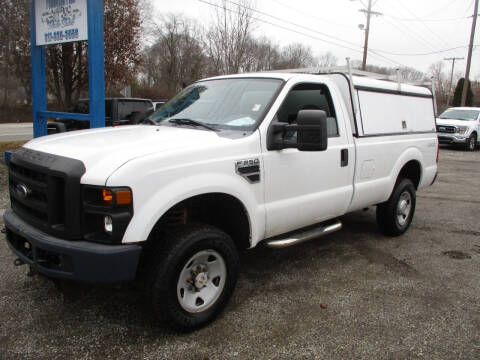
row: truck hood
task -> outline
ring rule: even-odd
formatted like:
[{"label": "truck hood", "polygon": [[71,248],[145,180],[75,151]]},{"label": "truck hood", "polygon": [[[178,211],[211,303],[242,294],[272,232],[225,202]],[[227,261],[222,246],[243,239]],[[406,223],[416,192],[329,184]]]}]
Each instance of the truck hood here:
[{"label": "truck hood", "polygon": [[468,121],[452,119],[444,119],[436,118],[436,123],[437,125],[452,126],[465,126],[470,127],[474,125],[475,123],[475,121]]},{"label": "truck hood", "polygon": [[25,148],[80,160],[84,163],[87,170],[89,184],[104,185],[108,177],[117,169],[127,162],[133,159],[155,153],[164,152],[173,152],[189,148],[193,150],[226,142],[230,140],[219,136],[216,132],[178,127],[137,125],[77,131],[41,137],[33,140],[24,145]]}]

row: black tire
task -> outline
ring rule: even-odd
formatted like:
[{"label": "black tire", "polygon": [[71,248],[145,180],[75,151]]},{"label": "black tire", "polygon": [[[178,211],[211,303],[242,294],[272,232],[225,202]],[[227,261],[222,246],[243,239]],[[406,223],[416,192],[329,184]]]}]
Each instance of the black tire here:
[{"label": "black tire", "polygon": [[[158,239],[158,245],[150,258],[151,265],[147,267],[147,290],[152,310],[157,319],[162,321],[175,330],[182,332],[188,332],[199,328],[211,322],[225,307],[234,290],[238,274],[239,261],[238,252],[232,239],[224,232],[212,226],[199,224],[189,224],[176,229],[162,239]],[[222,290],[212,304],[202,312],[190,312],[185,310],[180,303],[179,296],[177,292],[177,284],[180,284],[180,274],[188,267],[187,261],[200,252],[208,250],[217,252],[221,256],[226,268],[226,277]],[[195,290],[190,293],[195,294]]]},{"label": "black tire", "polygon": [[[389,236],[399,236],[406,232],[412,221],[414,215],[416,202],[416,190],[411,180],[404,178],[398,179],[398,181],[388,201],[377,206],[376,214],[377,222],[382,233]],[[398,213],[401,200],[402,201],[407,201],[409,196],[410,202],[410,209],[407,216]],[[403,195],[407,193],[409,195]]]},{"label": "black tire", "polygon": [[475,151],[476,147],[476,134],[470,134],[472,135],[468,138],[465,147],[466,145],[466,150],[471,151]]}]

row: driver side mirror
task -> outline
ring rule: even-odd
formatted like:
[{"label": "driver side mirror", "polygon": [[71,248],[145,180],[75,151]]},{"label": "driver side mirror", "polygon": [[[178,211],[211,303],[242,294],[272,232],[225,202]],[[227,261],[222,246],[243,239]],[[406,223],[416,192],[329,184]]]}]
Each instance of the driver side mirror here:
[{"label": "driver side mirror", "polygon": [[[276,122],[272,123],[268,130],[267,137],[267,150],[279,150],[287,148],[296,148],[300,151],[324,151],[328,148],[327,116],[326,112],[322,110],[300,110],[297,115],[296,124],[291,125],[286,123]],[[296,132],[296,142],[285,139],[286,132]]]}]

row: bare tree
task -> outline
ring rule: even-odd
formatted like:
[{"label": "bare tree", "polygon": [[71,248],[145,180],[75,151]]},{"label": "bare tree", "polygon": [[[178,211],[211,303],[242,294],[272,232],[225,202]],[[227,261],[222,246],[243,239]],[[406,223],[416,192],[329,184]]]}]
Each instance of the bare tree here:
[{"label": "bare tree", "polygon": [[251,72],[266,71],[275,69],[281,61],[280,51],[278,46],[272,43],[271,40],[265,37],[261,37],[257,39],[254,38],[250,39],[250,43],[248,51],[248,55],[245,66],[245,71]]},{"label": "bare tree", "polygon": [[252,3],[248,0],[238,0],[238,3],[231,3],[223,0],[220,6],[215,11],[214,21],[207,34],[206,39],[207,49],[211,64],[209,72],[215,74],[226,74],[244,72],[249,66],[248,60],[249,56],[248,50],[251,45],[252,33],[254,22],[252,16]]},{"label": "bare tree", "polygon": [[18,76],[25,72],[30,74],[30,69],[29,56],[27,61],[18,54],[23,54],[29,51],[29,41],[30,43],[28,28],[24,24],[28,22],[29,0],[23,0],[13,1],[11,0],[5,0],[0,8],[0,65],[2,69],[1,79],[3,90],[3,106],[7,105],[9,98],[9,91],[13,90],[20,81],[28,95],[30,91],[30,81],[25,82]]},{"label": "bare tree", "polygon": [[[105,0],[104,7],[105,39],[105,79],[107,88],[115,88],[126,85],[132,78],[140,61],[140,51],[139,42],[141,29],[139,4],[141,0]],[[57,45],[51,45],[47,47],[47,82],[48,90],[54,94],[60,107],[67,110],[80,94],[87,89],[88,81],[87,47],[85,42],[76,42]],[[10,57],[11,61],[9,73],[14,73],[16,77],[22,84],[27,95],[31,95],[30,44],[29,26],[24,25],[29,23],[30,0],[19,0],[14,2],[10,0],[4,5],[15,4],[6,10],[13,13],[12,20],[9,26],[9,31],[13,34],[14,46],[10,47],[11,52]]]},{"label": "bare tree", "polygon": [[321,55],[320,55],[317,61],[319,67],[326,68],[336,66],[338,62],[338,58],[334,56],[331,52],[327,52]]},{"label": "bare tree", "polygon": [[444,70],[444,65],[445,65],[443,61],[438,61],[438,62],[431,64],[429,68],[428,74],[432,79],[435,85],[437,102],[437,106],[440,113],[445,109],[446,105],[447,97],[449,89],[449,82],[448,77]]},{"label": "bare tree", "polygon": [[157,24],[156,33],[156,40],[154,44],[146,50],[144,57],[143,71],[145,75],[145,81],[148,86],[160,88],[170,96],[174,94],[184,86],[193,82],[206,75],[206,57],[203,51],[201,40],[201,35],[203,31],[197,23],[182,16],[170,14],[163,18],[161,24]]},{"label": "bare tree", "polygon": [[281,58],[277,68],[280,69],[290,69],[317,66],[317,61],[314,57],[312,53],[312,49],[300,43],[294,43],[284,47],[281,52]]}]

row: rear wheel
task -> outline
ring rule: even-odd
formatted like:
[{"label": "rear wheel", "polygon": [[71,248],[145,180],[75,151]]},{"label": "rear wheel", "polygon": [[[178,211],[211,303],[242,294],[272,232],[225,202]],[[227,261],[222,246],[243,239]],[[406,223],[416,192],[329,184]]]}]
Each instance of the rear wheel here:
[{"label": "rear wheel", "polygon": [[416,190],[411,180],[403,178],[398,180],[394,190],[388,201],[377,206],[376,216],[378,225],[383,233],[390,236],[397,236],[403,234],[408,228],[412,222],[415,210],[416,200]]},{"label": "rear wheel", "polygon": [[148,290],[153,311],[156,317],[164,321],[173,328],[181,332],[191,331],[205,325],[211,321],[223,310],[232,294],[235,286],[238,272],[238,255],[235,245],[230,237],[219,229],[206,225],[185,225],[164,239],[159,239],[160,245],[152,258],[153,264],[149,272]]}]

